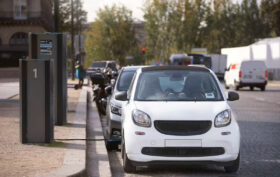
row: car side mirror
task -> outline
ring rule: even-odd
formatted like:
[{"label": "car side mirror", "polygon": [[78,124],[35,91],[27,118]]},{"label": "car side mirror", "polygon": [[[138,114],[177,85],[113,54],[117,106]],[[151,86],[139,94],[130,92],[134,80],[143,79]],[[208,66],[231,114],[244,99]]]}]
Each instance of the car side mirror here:
[{"label": "car side mirror", "polygon": [[226,100],[231,101],[239,100],[239,94],[238,93],[233,91],[229,91],[228,94],[228,99]]},{"label": "car side mirror", "polygon": [[107,95],[111,95],[112,93],[112,87],[111,86],[107,86],[105,89],[105,92]]},{"label": "car side mirror", "polygon": [[118,100],[123,101],[127,101],[128,100],[127,96],[127,92],[125,91],[121,91],[123,92],[120,92],[115,95],[115,99]]},{"label": "car side mirror", "polygon": [[116,81],[115,79],[111,79],[110,82],[112,86],[114,86]]},{"label": "car side mirror", "polygon": [[112,74],[112,76],[116,78],[118,76],[118,72],[117,71],[113,71]]}]

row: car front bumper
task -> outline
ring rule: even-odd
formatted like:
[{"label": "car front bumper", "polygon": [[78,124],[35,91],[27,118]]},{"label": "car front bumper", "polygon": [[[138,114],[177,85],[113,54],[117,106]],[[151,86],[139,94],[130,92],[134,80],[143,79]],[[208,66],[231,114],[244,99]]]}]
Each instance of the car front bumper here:
[{"label": "car front bumper", "polygon": [[[139,163],[149,164],[150,163],[162,163],[166,162],[183,163],[190,162],[220,163],[224,163],[233,161],[237,159],[239,152],[240,141],[240,137],[239,128],[235,121],[226,127],[216,128],[212,126],[210,130],[204,134],[200,135],[186,136],[182,136],[166,135],[159,132],[154,128],[147,128],[141,127],[134,125],[127,130],[125,130],[125,145],[126,151],[128,158],[136,164]],[[142,153],[143,148],[148,147],[162,148],[163,149],[172,147],[174,148],[191,147],[199,149],[202,148],[224,148],[224,153],[217,155],[213,155],[205,156],[205,155],[193,157],[193,156],[185,156],[151,155],[147,155]],[[199,144],[186,144],[182,146],[182,144],[167,145],[167,140],[187,140],[198,142],[202,142]],[[136,132],[144,132],[146,135],[137,135]],[[226,135],[222,135],[223,132],[231,132]]]},{"label": "car front bumper", "polygon": [[242,87],[251,86],[259,87],[266,86],[267,85],[267,81],[259,82],[243,82],[241,80],[238,84],[238,86]]},{"label": "car front bumper", "polygon": [[109,130],[110,138],[109,136],[109,141],[121,141],[121,117],[118,115],[114,114],[110,112],[110,117]]}]

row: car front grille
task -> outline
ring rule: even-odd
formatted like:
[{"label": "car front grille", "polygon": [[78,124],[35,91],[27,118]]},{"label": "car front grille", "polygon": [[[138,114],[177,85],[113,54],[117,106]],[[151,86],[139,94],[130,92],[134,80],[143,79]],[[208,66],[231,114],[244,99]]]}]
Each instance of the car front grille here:
[{"label": "car front grille", "polygon": [[141,152],[145,155],[155,156],[172,157],[197,157],[214,156],[221,155],[225,153],[225,152],[224,148],[220,147],[144,147]]},{"label": "car front grille", "polygon": [[191,135],[198,135],[206,133],[211,128],[212,122],[210,121],[170,121],[156,120],[158,121],[154,121],[154,125],[157,130],[161,133],[168,135],[186,136]]}]

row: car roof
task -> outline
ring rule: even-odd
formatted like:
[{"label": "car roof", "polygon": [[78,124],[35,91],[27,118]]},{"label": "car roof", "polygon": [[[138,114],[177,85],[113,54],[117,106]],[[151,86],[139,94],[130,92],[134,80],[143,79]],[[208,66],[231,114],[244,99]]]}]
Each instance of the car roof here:
[{"label": "car roof", "polygon": [[129,66],[123,67],[123,71],[135,71],[140,68],[147,67],[142,65],[140,66]]},{"label": "car roof", "polygon": [[163,70],[182,70],[195,71],[210,72],[210,70],[208,68],[199,66],[190,66],[176,65],[172,65],[170,66],[156,66],[146,67],[142,68],[142,72],[156,71]]},{"label": "car roof", "polygon": [[108,63],[110,62],[114,62],[115,63],[117,61],[106,60],[102,60],[100,61],[95,61],[91,63],[105,62]]}]

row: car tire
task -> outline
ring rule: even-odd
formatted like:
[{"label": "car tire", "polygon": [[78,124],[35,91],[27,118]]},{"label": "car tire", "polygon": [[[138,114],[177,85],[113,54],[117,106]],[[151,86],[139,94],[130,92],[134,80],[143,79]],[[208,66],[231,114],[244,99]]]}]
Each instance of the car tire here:
[{"label": "car tire", "polygon": [[254,89],[254,87],[252,86],[250,86],[250,90],[253,91]]},{"label": "car tire", "polygon": [[235,87],[235,91],[236,89],[237,91],[241,88],[240,87],[236,85]]},{"label": "car tire", "polygon": [[265,91],[265,86],[260,87],[261,89],[261,91]]},{"label": "car tire", "polygon": [[118,148],[118,144],[115,142],[109,142],[106,138],[105,142],[107,151],[111,151],[119,149]]},{"label": "car tire", "polygon": [[123,142],[122,146],[122,150],[123,162],[123,168],[126,173],[135,173],[136,171],[136,165],[135,167],[129,159],[128,159],[125,148],[125,144]]},{"label": "car tire", "polygon": [[224,166],[225,171],[228,173],[234,173],[238,171],[240,162],[240,154],[239,152],[237,159],[233,161],[233,164],[229,166]]}]

